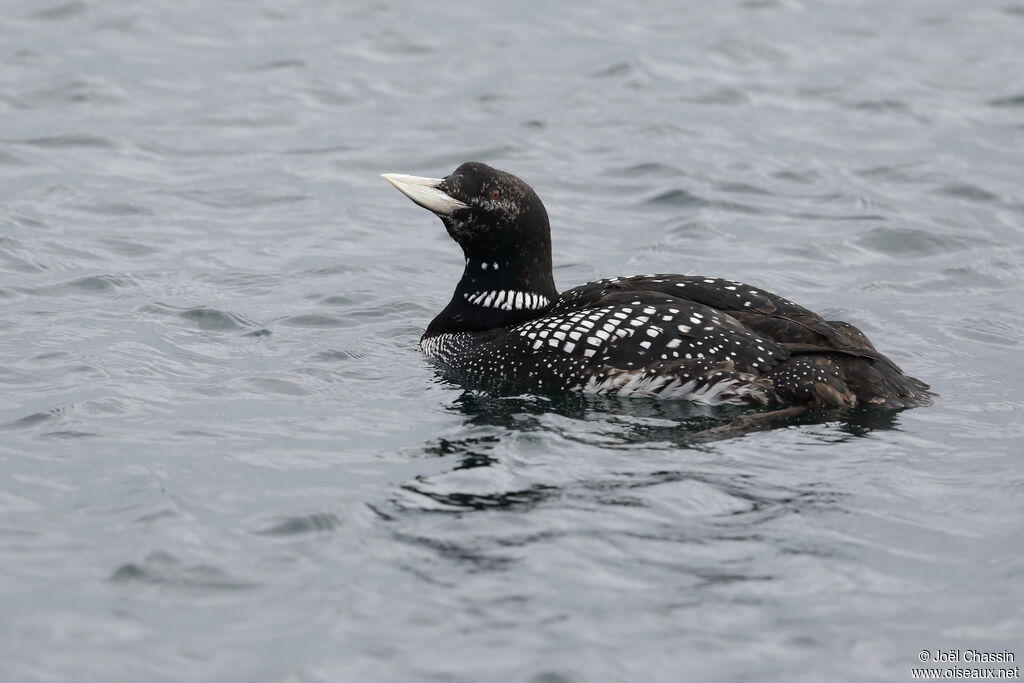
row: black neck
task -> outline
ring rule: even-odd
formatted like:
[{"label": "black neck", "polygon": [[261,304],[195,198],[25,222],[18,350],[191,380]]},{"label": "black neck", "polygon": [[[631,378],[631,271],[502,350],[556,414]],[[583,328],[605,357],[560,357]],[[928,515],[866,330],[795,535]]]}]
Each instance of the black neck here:
[{"label": "black neck", "polygon": [[[480,331],[514,325],[540,316],[557,297],[552,273],[550,251],[549,247],[524,259],[521,254],[482,256],[476,254],[467,258],[464,272],[448,305],[429,325],[424,336],[432,336],[443,333]],[[479,294],[488,292],[521,292],[543,298],[550,304],[537,307],[508,310],[469,301]]]}]

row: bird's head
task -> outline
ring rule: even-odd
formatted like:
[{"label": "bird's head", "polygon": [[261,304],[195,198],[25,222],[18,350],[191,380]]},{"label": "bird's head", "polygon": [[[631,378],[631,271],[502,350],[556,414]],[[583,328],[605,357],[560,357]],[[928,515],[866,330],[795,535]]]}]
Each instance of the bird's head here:
[{"label": "bird's head", "polygon": [[550,253],[550,239],[548,219],[544,206],[532,188],[516,176],[477,162],[466,162],[444,178],[432,178],[395,174],[382,174],[384,178],[418,205],[431,211],[441,219],[451,237],[462,247],[467,259],[483,259],[508,258],[516,261],[526,259],[536,251]]}]

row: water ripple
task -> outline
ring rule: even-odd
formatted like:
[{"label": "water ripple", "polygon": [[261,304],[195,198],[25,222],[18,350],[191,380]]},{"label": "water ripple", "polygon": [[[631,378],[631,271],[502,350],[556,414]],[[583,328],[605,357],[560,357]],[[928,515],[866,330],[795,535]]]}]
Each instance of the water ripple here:
[{"label": "water ripple", "polygon": [[140,563],[127,563],[116,568],[110,576],[110,581],[117,584],[145,584],[168,587],[172,589],[218,593],[256,588],[258,584],[233,577],[218,567],[200,564],[194,565],[185,565],[175,556],[166,552],[158,551],[150,554]]},{"label": "water ripple", "polygon": [[34,138],[18,141],[19,144],[40,148],[61,150],[78,148],[91,149],[102,149],[113,150],[118,148],[119,144],[116,140],[103,136],[84,133],[69,133],[59,135]]},{"label": "water ripple", "polygon": [[157,302],[150,304],[146,304],[137,308],[140,312],[166,316],[173,316],[186,322],[199,329],[217,331],[234,331],[246,329],[258,326],[256,322],[234,313],[214,308],[202,307],[183,309]]}]

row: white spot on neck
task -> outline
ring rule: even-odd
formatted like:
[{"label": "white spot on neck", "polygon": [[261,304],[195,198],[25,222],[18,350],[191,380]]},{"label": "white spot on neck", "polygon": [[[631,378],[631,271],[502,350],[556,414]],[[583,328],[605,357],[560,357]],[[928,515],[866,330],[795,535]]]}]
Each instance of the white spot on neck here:
[{"label": "white spot on neck", "polygon": [[481,267],[483,270],[487,270],[489,264],[485,262],[483,262],[481,263]]},{"label": "white spot on neck", "polygon": [[550,303],[548,298],[539,294],[516,290],[493,290],[481,292],[464,293],[464,298],[470,303],[480,306],[505,310],[538,310],[547,307]]}]

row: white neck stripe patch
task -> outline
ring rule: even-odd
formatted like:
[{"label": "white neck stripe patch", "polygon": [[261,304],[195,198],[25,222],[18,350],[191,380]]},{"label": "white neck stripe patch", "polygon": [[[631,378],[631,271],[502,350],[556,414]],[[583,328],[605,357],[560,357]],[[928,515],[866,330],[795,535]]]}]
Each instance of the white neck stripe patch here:
[{"label": "white neck stripe patch", "polygon": [[515,290],[493,290],[484,292],[465,293],[464,298],[470,303],[485,307],[496,308],[504,310],[535,310],[547,307],[550,303],[548,298],[539,294]]}]

